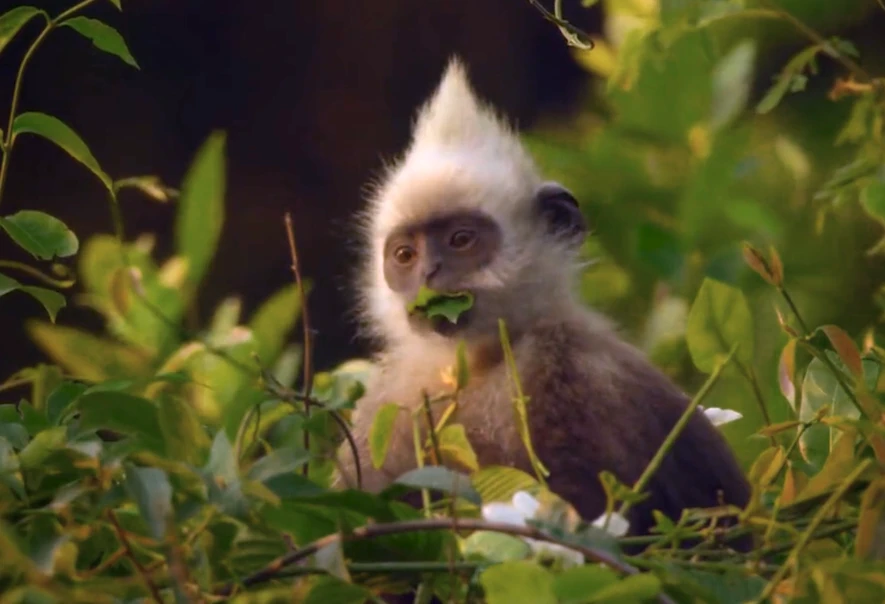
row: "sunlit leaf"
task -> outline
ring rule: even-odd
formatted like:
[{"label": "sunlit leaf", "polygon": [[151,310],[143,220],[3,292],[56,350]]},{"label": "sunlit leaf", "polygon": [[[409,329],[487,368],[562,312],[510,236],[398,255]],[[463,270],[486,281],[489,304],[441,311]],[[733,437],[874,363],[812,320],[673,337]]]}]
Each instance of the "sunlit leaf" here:
[{"label": "sunlit leaf", "polygon": [[13,122],[12,130],[13,136],[26,133],[31,133],[44,137],[57,145],[75,159],[84,165],[98,177],[109,191],[113,193],[113,185],[109,176],[103,171],[95,158],[85,143],[76,132],[56,117],[42,113],[34,112],[26,112],[18,115]]},{"label": "sunlit leaf", "polygon": [[131,66],[139,68],[138,64],[131,54],[123,38],[116,29],[99,20],[80,16],[67,19],[59,25],[70,27],[91,41],[98,48],[103,51],[116,56]]},{"label": "sunlit leaf", "polygon": [[474,531],[464,541],[463,546],[464,556],[468,559],[480,559],[492,562],[502,562],[526,559],[531,553],[531,549],[527,543],[519,537],[491,531]]},{"label": "sunlit leaf", "polygon": [[535,604],[557,604],[557,597],[555,591],[555,578],[553,574],[542,566],[530,561],[513,561],[496,565],[484,570],[480,576],[480,582],[483,588],[487,604],[512,604],[516,602],[531,602]]},{"label": "sunlit leaf", "polygon": [[523,491],[534,493],[540,486],[534,477],[518,469],[506,466],[486,466],[471,476],[471,481],[475,489],[481,496],[483,503],[510,501],[516,492]]},{"label": "sunlit leaf", "polygon": [[46,16],[46,12],[31,6],[18,6],[0,15],[0,53],[5,48],[22,27],[26,25],[29,20],[38,15]]},{"label": "sunlit leaf", "polygon": [[[275,361],[279,355],[300,313],[300,298],[297,286],[293,284],[283,288],[271,296],[258,308],[250,319],[249,326],[255,337],[258,357],[265,366]],[[310,288],[305,283],[305,297],[309,292]]]},{"label": "sunlit leaf", "polygon": [[560,604],[581,604],[588,601],[593,601],[593,597],[604,588],[618,581],[618,575],[609,568],[601,566],[582,566],[567,569],[556,577],[554,588],[557,597]]},{"label": "sunlit leaf", "polygon": [[714,69],[712,75],[713,92],[710,124],[714,131],[719,129],[731,123],[744,109],[748,99],[752,82],[753,70],[756,53],[756,44],[750,40],[746,40],[735,46],[726,56],[721,59]]},{"label": "sunlit leaf", "polygon": [[468,439],[464,426],[460,424],[451,424],[443,428],[437,436],[441,455],[445,461],[445,465],[453,464],[466,470],[473,471],[479,470],[479,463],[476,455]]},{"label": "sunlit leaf", "polygon": [[158,416],[159,426],[163,436],[167,453],[172,459],[184,461],[197,466],[202,462],[203,454],[209,447],[210,441],[196,413],[187,400],[168,394],[164,394],[158,397]]},{"label": "sunlit leaf", "polygon": [[750,365],[754,354],[753,323],[748,304],[742,292],[734,287],[708,278],[703,283],[691,308],[688,319],[686,336],[688,347],[695,365],[702,371],[710,373],[727,357],[732,347],[738,345],[736,357],[743,364]]},{"label": "sunlit leaf", "polygon": [[422,285],[416,296],[407,306],[407,310],[410,314],[418,312],[423,314],[428,318],[443,317],[451,323],[457,323],[459,316],[471,308],[473,304],[473,295],[469,292],[460,292],[444,293],[436,291]]},{"label": "sunlit leaf", "polygon": [[184,179],[182,186],[178,213],[175,225],[175,239],[177,251],[187,259],[189,264],[188,282],[194,287],[200,283],[216,251],[225,216],[224,202],[226,186],[225,167],[225,156],[226,136],[220,132],[214,132],[199,149]]},{"label": "sunlit leaf", "polygon": [[383,465],[388,451],[393,434],[396,420],[401,410],[398,404],[392,403],[388,403],[381,406],[375,414],[368,436],[369,442],[371,460],[374,467],[379,469]]},{"label": "sunlit leaf", "polygon": [[73,255],[78,251],[79,243],[75,234],[60,220],[46,213],[32,210],[22,210],[17,213],[0,218],[0,225],[17,244],[38,259],[50,260],[56,257],[65,257]]}]

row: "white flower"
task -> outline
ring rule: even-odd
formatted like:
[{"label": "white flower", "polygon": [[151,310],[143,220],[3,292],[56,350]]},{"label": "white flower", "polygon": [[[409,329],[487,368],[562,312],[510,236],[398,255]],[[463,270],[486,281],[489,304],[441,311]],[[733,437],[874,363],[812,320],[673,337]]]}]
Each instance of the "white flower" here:
[{"label": "white flower", "polygon": [[[534,518],[542,505],[536,498],[524,491],[518,491],[512,498],[511,503],[490,503],[482,506],[482,516],[488,521],[498,522],[522,526],[528,526],[526,520]],[[565,562],[566,566],[583,565],[585,561],[584,555],[580,552],[562,545],[527,538],[523,538],[535,554],[546,553],[561,558]],[[629,522],[619,514],[614,513],[608,522],[607,532],[617,537],[623,536],[629,530]],[[602,528],[605,520],[605,513],[592,523],[595,527]]]},{"label": "white flower", "polygon": [[743,417],[741,413],[733,410],[717,408],[705,408],[702,406],[698,405],[698,409],[700,409],[715,426],[720,426],[734,421]]},{"label": "white flower", "polygon": [[617,512],[613,512],[608,521],[608,526],[604,527],[607,515],[604,513],[598,518],[592,522],[592,525],[599,528],[604,528],[610,534],[616,537],[624,536],[629,531],[629,521]]}]

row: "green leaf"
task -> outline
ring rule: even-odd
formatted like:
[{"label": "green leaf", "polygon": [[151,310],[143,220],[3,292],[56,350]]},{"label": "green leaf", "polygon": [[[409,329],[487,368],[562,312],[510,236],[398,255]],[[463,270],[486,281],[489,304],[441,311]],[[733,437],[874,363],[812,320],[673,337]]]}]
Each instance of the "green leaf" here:
[{"label": "green leaf", "polygon": [[153,538],[160,541],[164,540],[167,532],[167,525],[173,514],[172,501],[172,486],[166,473],[162,470],[156,468],[138,467],[126,463],[126,477],[125,482],[126,488],[132,498],[136,503],[142,516],[146,522]]},{"label": "green leaf", "polygon": [[[300,298],[297,286],[293,284],[281,289],[265,301],[255,312],[251,318],[248,326],[252,331],[256,341],[258,357],[265,368],[276,360],[280,354],[301,310]],[[310,289],[305,282],[305,297]]]},{"label": "green leaf", "polygon": [[371,460],[373,465],[376,469],[382,467],[392,438],[395,422],[400,411],[399,405],[392,403],[388,403],[381,406],[378,410],[373,420],[368,436]]},{"label": "green leaf", "polygon": [[309,452],[297,447],[291,446],[276,449],[260,459],[248,470],[247,477],[251,480],[265,482],[281,474],[293,474],[309,461],[311,456]]},{"label": "green leaf", "polygon": [[687,322],[686,340],[692,359],[699,370],[710,374],[724,360],[735,345],[739,345],[735,358],[747,366],[752,362],[754,351],[753,326],[752,317],[746,300],[742,292],[736,288],[706,277],[691,308]]},{"label": "green leaf", "polygon": [[554,590],[560,604],[581,604],[591,600],[601,590],[617,582],[619,578],[617,573],[606,567],[589,565],[570,568],[564,571],[555,578]]},{"label": "green leaf", "polygon": [[172,396],[168,394],[164,394],[159,397],[158,422],[164,438],[166,450],[170,458],[196,465],[201,463],[205,449],[209,447],[210,441],[195,411],[187,400]]},{"label": "green leaf", "polygon": [[[6,486],[16,494],[19,498],[24,499],[27,497],[20,471],[20,467],[19,460],[13,449],[13,444],[0,434],[0,483]],[[0,424],[0,428],[5,427]]]},{"label": "green leaf", "polygon": [[479,463],[476,455],[468,439],[464,426],[460,424],[451,424],[443,428],[438,435],[438,439],[440,452],[447,465],[454,464],[472,472],[479,470]]},{"label": "green leaf", "polygon": [[557,597],[554,591],[555,577],[550,571],[531,561],[514,561],[495,565],[483,571],[480,577],[480,581],[485,593],[487,604],[512,604],[516,602],[530,602],[534,604],[557,604]]},{"label": "green leaf", "polygon": [[224,220],[224,201],[226,185],[225,166],[225,155],[226,135],[221,132],[214,132],[199,149],[184,179],[175,227],[175,239],[178,252],[187,259],[189,268],[188,281],[193,288],[202,280],[216,251]]},{"label": "green leaf", "polygon": [[57,145],[95,174],[102,182],[109,192],[113,193],[113,185],[109,176],[103,171],[85,143],[76,132],[56,117],[47,114],[35,112],[26,112],[18,115],[13,122],[12,131],[13,137],[25,133],[32,133],[43,137]]},{"label": "green leaf", "polygon": [[0,53],[3,50],[18,32],[30,19],[38,15],[46,16],[46,12],[31,6],[18,6],[0,15]]},{"label": "green leaf", "polygon": [[469,477],[463,474],[441,466],[428,466],[409,471],[398,477],[393,484],[419,489],[427,489],[445,492],[455,496],[463,498],[476,505],[481,505],[481,498],[472,485]]},{"label": "green leaf", "polygon": [[497,563],[518,560],[523,560],[530,556],[531,548],[523,539],[511,535],[490,531],[474,531],[464,541],[463,548],[465,559],[479,559]]},{"label": "green leaf", "polygon": [[8,293],[15,291],[20,291],[28,294],[42,304],[49,316],[51,322],[55,322],[58,312],[67,305],[64,296],[55,291],[40,287],[34,286],[25,286],[19,283],[18,281],[0,273],[0,297]]},{"label": "green leaf", "polygon": [[37,434],[19,454],[19,460],[23,469],[31,469],[39,467],[53,452],[64,447],[67,437],[67,429],[63,426],[56,427],[44,430]]},{"label": "green leaf", "polygon": [[713,130],[717,130],[731,123],[744,109],[748,100],[752,81],[754,63],[756,55],[756,47],[754,41],[746,40],[734,47],[715,67],[712,74],[713,93],[710,123]]},{"label": "green leaf", "polygon": [[120,392],[108,391],[95,391],[81,396],[76,404],[76,409],[80,411],[80,427],[87,430],[104,428],[137,438],[143,445],[158,453],[165,453],[163,434],[160,423],[158,407],[153,402],[140,397]]},{"label": "green leaf", "polygon": [[606,586],[596,593],[588,602],[603,604],[632,604],[645,601],[655,597],[661,591],[661,582],[657,577],[651,574],[637,574],[628,577],[616,583]]},{"label": "green leaf", "polygon": [[457,322],[459,316],[472,307],[474,298],[470,292],[456,292],[446,293],[438,292],[422,285],[419,290],[414,300],[407,305],[407,311],[411,314],[417,312],[424,314],[428,318],[433,318],[439,316],[443,317],[453,324]]},{"label": "green leaf", "polygon": [[60,220],[48,214],[39,211],[29,210],[23,210],[11,215],[0,217],[0,225],[17,244],[38,259],[51,260],[56,257],[67,257],[76,254],[79,248],[79,242],[75,234]]},{"label": "green leaf", "polygon": [[881,223],[885,225],[885,179],[880,179],[872,182],[862,189],[860,195],[860,200],[863,208],[869,215]]},{"label": "green leaf", "polygon": [[64,20],[59,26],[67,26],[73,29],[91,41],[100,50],[116,56],[133,67],[140,68],[131,54],[123,38],[117,30],[99,20],[80,16]]},{"label": "green leaf", "polygon": [[825,49],[829,45],[825,42],[807,47],[792,57],[779,74],[775,83],[759,103],[756,108],[757,113],[762,114],[768,113],[778,105],[786,93],[794,87],[797,80],[802,78],[802,72],[812,64],[818,53]]},{"label": "green leaf", "polygon": [[362,604],[373,599],[373,595],[369,590],[362,586],[346,582],[334,576],[324,576],[316,579],[310,591],[304,599],[302,604],[325,604],[334,602],[336,604]]},{"label": "green leaf", "polygon": [[534,477],[518,469],[506,466],[487,466],[472,475],[471,480],[474,487],[480,495],[484,503],[510,501],[516,492],[523,491],[533,494],[539,489],[540,485]]},{"label": "green leaf", "polygon": [[122,11],[121,0],[109,0],[118,10]]}]

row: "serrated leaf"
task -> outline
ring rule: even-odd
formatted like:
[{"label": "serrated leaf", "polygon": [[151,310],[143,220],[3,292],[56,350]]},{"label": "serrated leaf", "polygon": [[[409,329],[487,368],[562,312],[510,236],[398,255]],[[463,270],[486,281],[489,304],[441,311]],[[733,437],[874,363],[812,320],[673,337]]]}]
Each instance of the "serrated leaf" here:
[{"label": "serrated leaf", "polygon": [[0,296],[15,291],[20,291],[26,293],[42,304],[48,315],[52,323],[54,323],[60,310],[66,306],[66,301],[64,296],[55,291],[40,287],[34,286],[25,286],[19,283],[18,281],[0,273]]},{"label": "serrated leaf", "polygon": [[44,260],[51,260],[57,257],[68,257],[77,253],[79,246],[79,242],[75,234],[60,220],[43,212],[31,210],[22,210],[17,213],[0,218],[0,225],[17,244],[36,258]]},{"label": "serrated leaf", "polygon": [[189,267],[188,281],[193,288],[200,283],[205,274],[216,251],[224,220],[224,202],[226,185],[225,166],[225,154],[226,138],[223,132],[214,132],[201,146],[190,166],[183,182],[175,226],[175,239],[177,252],[187,259]]},{"label": "serrated leaf", "polygon": [[70,27],[91,41],[95,47],[107,53],[114,55],[135,68],[140,68],[131,54],[124,39],[116,29],[99,20],[80,16],[76,16],[63,21],[60,25]]},{"label": "serrated leaf", "polygon": [[455,292],[447,293],[439,292],[422,285],[415,297],[407,306],[408,313],[420,312],[429,318],[443,317],[453,324],[457,323],[458,317],[472,307],[474,298],[470,292]]},{"label": "serrated leaf", "polygon": [[31,6],[18,6],[0,15],[0,53],[5,48],[18,32],[21,28],[25,26],[29,20],[38,15],[46,16],[46,12]]},{"label": "serrated leaf", "polygon": [[495,565],[483,571],[480,577],[480,581],[488,604],[512,604],[516,602],[531,602],[535,604],[557,604],[557,597],[554,590],[555,578],[552,573],[535,562],[527,561],[514,561]]},{"label": "serrated leaf", "polygon": [[739,345],[735,355],[737,360],[746,365],[751,364],[754,351],[753,328],[752,316],[743,293],[736,288],[706,277],[691,308],[687,323],[686,339],[691,356],[697,368],[706,373],[712,373],[715,369],[728,355],[735,345]]},{"label": "serrated leaf", "polygon": [[481,505],[481,498],[472,485],[469,477],[463,474],[441,466],[429,466],[408,471],[395,480],[394,485],[400,485],[418,489],[426,489],[440,491],[462,498],[476,505]]},{"label": "serrated leaf", "polygon": [[515,493],[519,491],[525,491],[531,494],[537,491],[540,486],[534,477],[518,469],[506,466],[487,466],[472,475],[471,481],[475,489],[481,495],[482,503],[510,501]]},{"label": "serrated leaf", "polygon": [[113,193],[113,185],[111,179],[102,169],[88,147],[78,134],[62,121],[55,117],[47,114],[35,112],[26,112],[18,115],[13,122],[12,131],[13,136],[26,133],[31,133],[41,136],[54,143],[94,173],[102,182],[109,192]]},{"label": "serrated leaf", "polygon": [[142,516],[147,524],[153,538],[160,541],[164,540],[167,530],[167,526],[173,515],[172,500],[172,486],[166,473],[158,468],[138,467],[126,463],[126,477],[125,482],[126,488],[132,498],[136,503]]},{"label": "serrated leaf", "polygon": [[395,422],[401,410],[398,404],[392,403],[388,403],[381,406],[376,413],[371,426],[368,437],[370,450],[370,455],[372,463],[375,468],[381,468],[385,460],[393,434]]}]

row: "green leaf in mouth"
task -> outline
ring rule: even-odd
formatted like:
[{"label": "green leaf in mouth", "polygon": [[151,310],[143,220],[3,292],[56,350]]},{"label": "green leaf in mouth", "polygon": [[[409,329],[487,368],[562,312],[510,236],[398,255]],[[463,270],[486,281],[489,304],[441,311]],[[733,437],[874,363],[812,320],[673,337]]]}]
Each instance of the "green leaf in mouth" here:
[{"label": "green leaf in mouth", "polygon": [[429,318],[440,316],[452,323],[457,323],[458,317],[472,307],[474,299],[473,295],[467,291],[446,293],[436,291],[422,285],[413,301],[407,307],[407,311],[411,314],[418,312],[422,313]]}]

